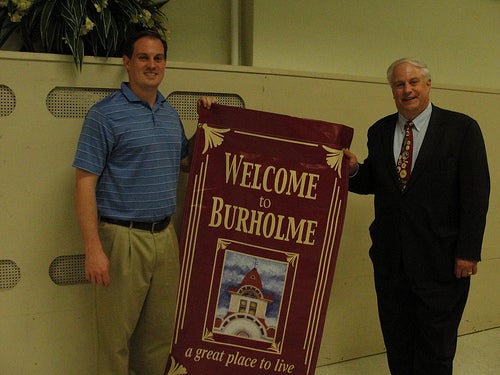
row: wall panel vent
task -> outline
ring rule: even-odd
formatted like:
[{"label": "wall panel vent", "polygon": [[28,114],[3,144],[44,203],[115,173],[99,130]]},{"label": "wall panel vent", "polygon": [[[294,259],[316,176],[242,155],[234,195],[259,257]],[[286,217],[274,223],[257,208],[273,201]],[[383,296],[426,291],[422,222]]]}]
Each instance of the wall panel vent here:
[{"label": "wall panel vent", "polygon": [[18,283],[21,277],[21,273],[19,268],[16,263],[11,260],[4,259],[0,259],[0,289],[9,289],[15,287]]},{"label": "wall panel vent", "polygon": [[[89,88],[67,87],[56,87],[47,94],[46,103],[47,108],[54,117],[63,118],[84,118],[91,106],[108,95],[116,91],[116,88]],[[219,104],[228,105],[244,108],[245,106],[242,98],[238,94],[224,93],[198,92],[176,91],[170,94],[166,99],[178,112],[182,120],[192,120],[196,121],[198,118],[196,107],[196,103],[200,96],[216,96]]]},{"label": "wall panel vent", "polygon": [[77,255],[59,256],[53,260],[49,268],[49,275],[53,282],[58,285],[71,285],[87,283],[89,282],[85,279],[85,254],[79,254]]},{"label": "wall panel vent", "polygon": [[47,94],[46,103],[47,108],[54,117],[63,118],[84,118],[91,106],[110,94],[118,90],[115,88],[90,88],[68,87],[56,87]]},{"label": "wall panel vent", "polygon": [[0,84],[0,117],[4,116],[8,116],[13,112],[16,105],[16,98],[14,92],[7,86]]},{"label": "wall panel vent", "polygon": [[166,99],[178,112],[181,119],[184,120],[198,121],[197,107],[197,100],[202,96],[213,96],[217,98],[218,104],[226,105],[244,108],[245,106],[243,99],[238,94],[222,93],[198,92],[174,91]]}]

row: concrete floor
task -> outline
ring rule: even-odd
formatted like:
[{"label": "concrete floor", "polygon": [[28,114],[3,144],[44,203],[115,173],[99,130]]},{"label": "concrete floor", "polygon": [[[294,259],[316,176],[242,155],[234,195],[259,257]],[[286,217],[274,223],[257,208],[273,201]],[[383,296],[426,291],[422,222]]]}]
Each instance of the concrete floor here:
[{"label": "concrete floor", "polygon": [[[457,351],[454,363],[454,375],[496,375],[500,374],[500,328],[496,328],[458,337]],[[387,364],[385,353],[383,354],[370,356],[325,366],[318,367],[314,375],[390,375]]]}]

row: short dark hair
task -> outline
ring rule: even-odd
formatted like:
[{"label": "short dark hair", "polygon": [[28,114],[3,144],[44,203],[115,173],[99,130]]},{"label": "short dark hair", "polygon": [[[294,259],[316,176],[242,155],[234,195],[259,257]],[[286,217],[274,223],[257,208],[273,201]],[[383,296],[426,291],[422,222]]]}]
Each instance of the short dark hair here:
[{"label": "short dark hair", "polygon": [[127,56],[131,59],[134,51],[134,46],[136,41],[144,37],[148,37],[158,39],[161,41],[164,49],[164,57],[166,58],[168,49],[167,42],[163,39],[159,33],[153,30],[143,30],[130,35],[124,43],[122,48],[123,52],[123,56]]}]

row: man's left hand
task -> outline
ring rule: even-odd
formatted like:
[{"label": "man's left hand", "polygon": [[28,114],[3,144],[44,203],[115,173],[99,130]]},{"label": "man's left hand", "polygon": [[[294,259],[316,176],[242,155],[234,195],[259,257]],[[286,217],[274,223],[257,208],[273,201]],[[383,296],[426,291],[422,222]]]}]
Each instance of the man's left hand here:
[{"label": "man's left hand", "polygon": [[216,97],[208,96],[202,96],[198,99],[197,104],[197,110],[199,114],[199,109],[202,107],[206,109],[210,109],[211,105],[218,102]]},{"label": "man's left hand", "polygon": [[456,278],[464,278],[469,277],[476,274],[477,272],[477,263],[476,261],[472,261],[456,258],[455,263],[455,269],[454,271]]}]

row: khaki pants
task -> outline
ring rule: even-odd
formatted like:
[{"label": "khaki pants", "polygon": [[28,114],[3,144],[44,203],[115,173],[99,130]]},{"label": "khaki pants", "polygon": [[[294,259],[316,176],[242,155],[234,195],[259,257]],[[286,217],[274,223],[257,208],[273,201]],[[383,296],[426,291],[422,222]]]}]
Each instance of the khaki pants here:
[{"label": "khaki pants", "polygon": [[95,299],[98,346],[97,375],[163,375],[170,350],[173,331],[179,274],[178,241],[173,225],[169,225],[163,232],[156,233],[124,227],[107,223],[100,223],[100,236],[103,247],[110,260],[110,287],[96,287]]}]

